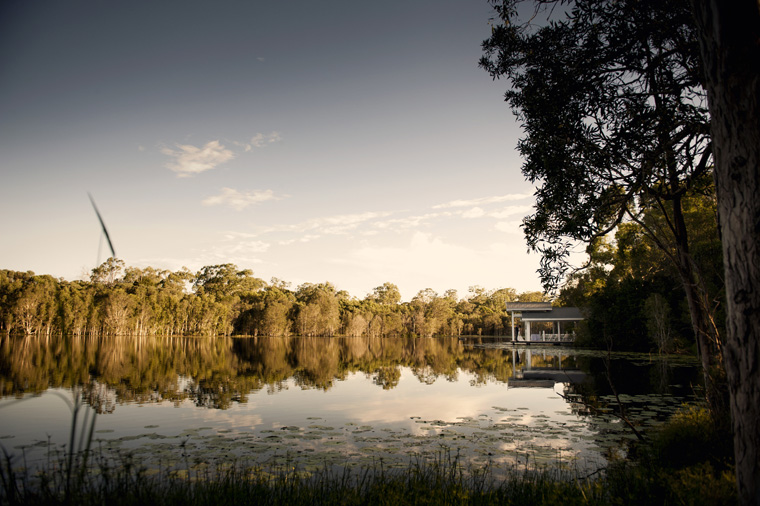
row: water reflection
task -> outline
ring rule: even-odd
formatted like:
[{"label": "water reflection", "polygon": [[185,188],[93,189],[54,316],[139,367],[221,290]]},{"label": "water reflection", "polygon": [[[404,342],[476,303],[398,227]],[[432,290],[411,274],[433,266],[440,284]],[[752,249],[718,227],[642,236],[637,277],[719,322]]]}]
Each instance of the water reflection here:
[{"label": "water reflection", "polygon": [[[644,427],[662,420],[690,395],[699,376],[696,362],[684,360],[666,362],[643,355],[614,355],[550,347],[517,347],[497,339],[421,338],[202,338],[142,337],[78,338],[53,341],[31,336],[22,338],[4,338],[0,344],[0,416],[3,420],[0,437],[12,441],[15,449],[41,444],[47,434],[65,441],[67,413],[58,396],[80,385],[85,399],[99,413],[98,434],[104,448],[125,448],[151,456],[168,455],[181,444],[184,452],[195,448],[199,459],[238,456],[271,463],[290,454],[305,458],[305,465],[361,463],[378,456],[407,464],[410,454],[431,455],[444,448],[462,454],[474,463],[496,462],[514,464],[530,455],[534,462],[557,463],[557,459],[588,469],[602,464],[630,436],[614,416],[615,402],[622,397],[632,417]],[[28,399],[29,393],[39,397],[13,405],[13,397]],[[612,384],[621,395],[612,400]]]},{"label": "water reflection", "polygon": [[[375,384],[387,390],[398,385],[401,367],[408,367],[422,383],[432,383],[440,377],[455,382],[461,370],[475,374],[474,384],[484,384],[489,381],[506,382],[514,375],[511,349],[476,349],[457,338],[422,339],[418,338],[250,338],[242,339],[222,338],[130,337],[68,338],[53,342],[30,335],[23,338],[4,338],[0,347],[0,392],[3,396],[42,392],[49,388],[65,388],[89,384],[91,379],[112,389],[119,402],[152,402],[170,400],[178,403],[190,397],[197,405],[225,409],[233,402],[244,402],[250,393],[266,388],[269,393],[276,392],[291,377],[300,388],[328,390],[351,373],[359,372],[372,376]],[[189,382],[180,388],[180,378],[188,378]]]},{"label": "water reflection", "polygon": [[555,347],[514,347],[509,342],[496,339],[426,338],[331,338],[265,337],[251,338],[119,337],[69,338],[57,340],[30,336],[21,338],[3,338],[0,344],[0,396],[21,396],[28,393],[38,394],[50,388],[71,388],[78,385],[88,388],[87,397],[100,413],[113,411],[116,403],[170,401],[177,404],[190,399],[198,406],[226,409],[236,402],[245,402],[251,393],[264,389],[275,394],[289,379],[302,389],[328,390],[352,373],[362,373],[372,378],[374,384],[388,391],[398,386],[402,368],[408,368],[421,383],[430,384],[441,378],[454,383],[462,372],[473,374],[472,387],[492,382],[507,384],[511,388],[540,387],[552,388],[556,382],[575,386],[570,389],[576,393],[611,394],[611,380],[620,391],[637,394],[654,393],[665,394],[675,390],[682,394],[693,388],[698,379],[691,366],[634,354],[619,355],[611,362],[603,353],[579,351]]}]

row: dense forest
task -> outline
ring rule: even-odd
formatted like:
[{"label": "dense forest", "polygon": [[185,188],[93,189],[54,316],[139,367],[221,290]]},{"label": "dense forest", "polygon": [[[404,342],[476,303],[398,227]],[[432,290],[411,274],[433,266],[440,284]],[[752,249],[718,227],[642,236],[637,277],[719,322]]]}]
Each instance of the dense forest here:
[{"label": "dense forest", "polygon": [[186,269],[175,272],[150,268],[126,267],[123,261],[110,257],[106,262],[94,269],[88,281],[69,281],[35,273],[0,270],[0,331],[7,335],[13,334],[57,336],[62,334],[78,336],[124,335],[289,336],[410,336],[511,335],[510,318],[505,309],[505,302],[545,300],[540,292],[519,293],[510,288],[489,291],[472,286],[467,297],[460,300],[455,290],[448,290],[441,296],[431,289],[422,290],[409,302],[402,302],[397,285],[384,283],[363,299],[357,299],[327,283],[305,283],[293,290],[288,283],[273,278],[270,283],[255,277],[251,271],[229,264],[205,266],[195,274]]}]

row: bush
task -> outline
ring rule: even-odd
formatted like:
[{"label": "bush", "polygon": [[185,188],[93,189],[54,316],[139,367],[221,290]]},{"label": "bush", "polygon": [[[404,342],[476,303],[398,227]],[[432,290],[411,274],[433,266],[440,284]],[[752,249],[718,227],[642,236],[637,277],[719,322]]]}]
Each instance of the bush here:
[{"label": "bush", "polygon": [[708,409],[702,406],[684,405],[661,429],[653,438],[652,445],[653,456],[659,465],[667,468],[680,469],[700,463],[708,463],[720,470],[724,470],[730,467],[733,451],[731,434],[725,430],[721,430]]}]

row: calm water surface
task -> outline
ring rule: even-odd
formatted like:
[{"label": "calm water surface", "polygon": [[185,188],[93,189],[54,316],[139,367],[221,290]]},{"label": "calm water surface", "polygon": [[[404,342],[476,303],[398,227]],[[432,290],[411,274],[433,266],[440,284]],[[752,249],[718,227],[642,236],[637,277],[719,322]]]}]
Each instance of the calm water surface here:
[{"label": "calm water surface", "polygon": [[402,467],[418,461],[452,456],[473,467],[488,463],[496,470],[545,466],[591,473],[613,458],[622,458],[635,435],[614,415],[622,408],[643,433],[665,419],[684,402],[693,400],[699,376],[695,359],[581,351],[558,347],[520,346],[490,338],[245,338],[106,338],[54,340],[5,337],[0,344],[0,445],[32,467],[66,446],[72,421],[71,403],[80,394],[96,417],[95,446],[116,463],[130,458],[149,469],[195,468],[234,461],[266,466],[295,466],[306,471],[383,463],[386,467]]}]

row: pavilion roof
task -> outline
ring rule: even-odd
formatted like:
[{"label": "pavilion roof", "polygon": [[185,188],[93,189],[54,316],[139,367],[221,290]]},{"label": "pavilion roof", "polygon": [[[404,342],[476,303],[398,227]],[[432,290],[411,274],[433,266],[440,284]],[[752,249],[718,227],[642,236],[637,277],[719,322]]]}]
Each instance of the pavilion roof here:
[{"label": "pavilion roof", "polygon": [[547,311],[546,310],[536,311],[522,310],[522,314],[521,317],[522,321],[540,322],[563,321],[577,321],[584,320],[584,317],[579,308],[575,307],[554,307]]}]

